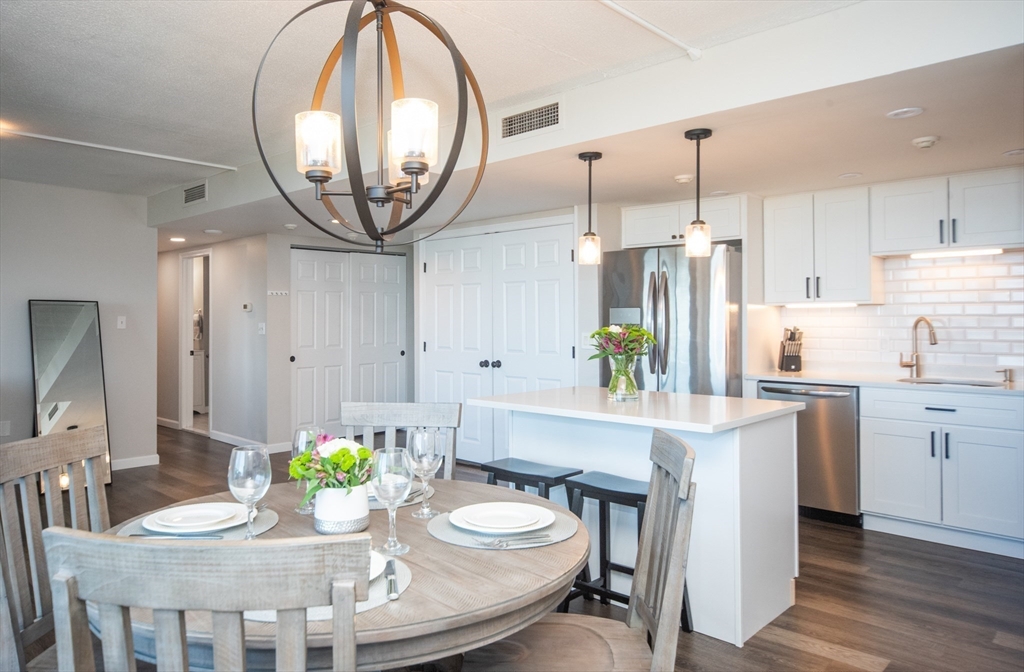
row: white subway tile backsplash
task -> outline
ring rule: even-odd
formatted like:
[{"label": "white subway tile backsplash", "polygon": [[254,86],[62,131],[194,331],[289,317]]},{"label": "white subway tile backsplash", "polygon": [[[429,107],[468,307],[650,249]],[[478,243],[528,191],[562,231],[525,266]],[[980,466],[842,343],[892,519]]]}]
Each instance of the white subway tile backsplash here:
[{"label": "white subway tile backsplash", "polygon": [[908,353],[912,350],[911,326],[918,315],[930,316],[940,343],[931,347],[922,329],[917,337],[924,364],[992,368],[1024,366],[1024,252],[1016,251],[991,257],[926,259],[892,258],[884,260],[885,304],[844,309],[782,308],[782,323],[798,326],[806,332],[803,356],[808,367],[825,367],[832,362],[877,363],[882,366],[895,366],[900,352]]}]

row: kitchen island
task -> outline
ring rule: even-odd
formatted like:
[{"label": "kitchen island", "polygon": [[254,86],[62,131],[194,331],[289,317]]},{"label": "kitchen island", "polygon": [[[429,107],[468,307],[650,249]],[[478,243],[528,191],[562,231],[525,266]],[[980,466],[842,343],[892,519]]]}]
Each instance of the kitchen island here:
[{"label": "kitchen island", "polygon": [[[796,412],[805,408],[803,403],[642,391],[637,402],[609,402],[606,388],[570,387],[466,400],[468,404],[509,412],[509,456],[553,465],[603,471],[646,482],[650,477],[649,452],[653,428],[665,429],[686,441],[696,452],[694,474],[697,490],[686,580],[694,630],[739,646],[795,602],[794,579],[798,572],[796,472]],[[637,549],[636,509],[611,505],[612,560],[632,567]],[[597,531],[597,504],[589,499],[582,515],[589,530]],[[613,575],[613,589],[628,593],[629,576]],[[597,568],[597,542],[591,550],[592,570]],[[560,487],[551,496],[564,504],[565,493]]]}]

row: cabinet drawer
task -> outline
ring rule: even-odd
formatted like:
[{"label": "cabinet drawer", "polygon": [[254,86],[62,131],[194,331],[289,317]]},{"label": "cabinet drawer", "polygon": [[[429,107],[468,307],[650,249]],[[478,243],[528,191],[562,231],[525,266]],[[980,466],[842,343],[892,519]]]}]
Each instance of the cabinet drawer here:
[{"label": "cabinet drawer", "polygon": [[881,418],[933,423],[944,425],[971,425],[985,428],[1019,430],[1024,429],[1024,400],[1018,395],[992,395],[972,393],[940,392],[861,387],[860,394],[860,417]]}]

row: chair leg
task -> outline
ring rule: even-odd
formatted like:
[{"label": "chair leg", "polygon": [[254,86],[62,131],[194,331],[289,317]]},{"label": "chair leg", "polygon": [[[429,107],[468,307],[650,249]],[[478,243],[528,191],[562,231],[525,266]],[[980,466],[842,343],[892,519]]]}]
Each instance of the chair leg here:
[{"label": "chair leg", "polygon": [[682,615],[681,613],[681,622],[680,620],[682,630],[687,633],[693,633],[693,628],[692,613],[690,607],[688,595],[688,588],[684,579]]},{"label": "chair leg", "polygon": [[[610,590],[610,504],[606,501],[599,501],[599,508],[600,560],[599,565],[599,577],[601,581],[601,586],[606,590]],[[603,605],[608,605],[610,602],[607,597],[602,596],[599,601]]]}]

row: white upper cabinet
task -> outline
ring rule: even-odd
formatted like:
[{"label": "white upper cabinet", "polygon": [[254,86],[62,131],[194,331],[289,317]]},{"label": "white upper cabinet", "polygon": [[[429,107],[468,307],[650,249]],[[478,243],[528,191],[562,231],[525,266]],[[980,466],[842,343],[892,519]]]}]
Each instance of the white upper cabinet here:
[{"label": "white upper cabinet", "polygon": [[[624,248],[680,244],[685,241],[685,229],[696,217],[696,204],[693,200],[664,204],[622,208],[622,244]],[[742,195],[732,195],[701,200],[701,217],[711,228],[713,241],[729,240],[742,238],[744,214],[747,196]]]},{"label": "white upper cabinet", "polygon": [[875,303],[881,302],[881,261],[870,256],[868,216],[868,188],[853,188],[764,199],[765,302],[769,304],[808,303],[817,301]]},{"label": "white upper cabinet", "polygon": [[1024,168],[1009,169],[953,176],[949,178],[950,245],[955,247],[1006,246],[1024,246]]},{"label": "white upper cabinet", "polygon": [[951,247],[1018,246],[1024,244],[1024,168],[1011,168],[938,178],[883,184],[871,187],[871,254],[900,254]]}]

